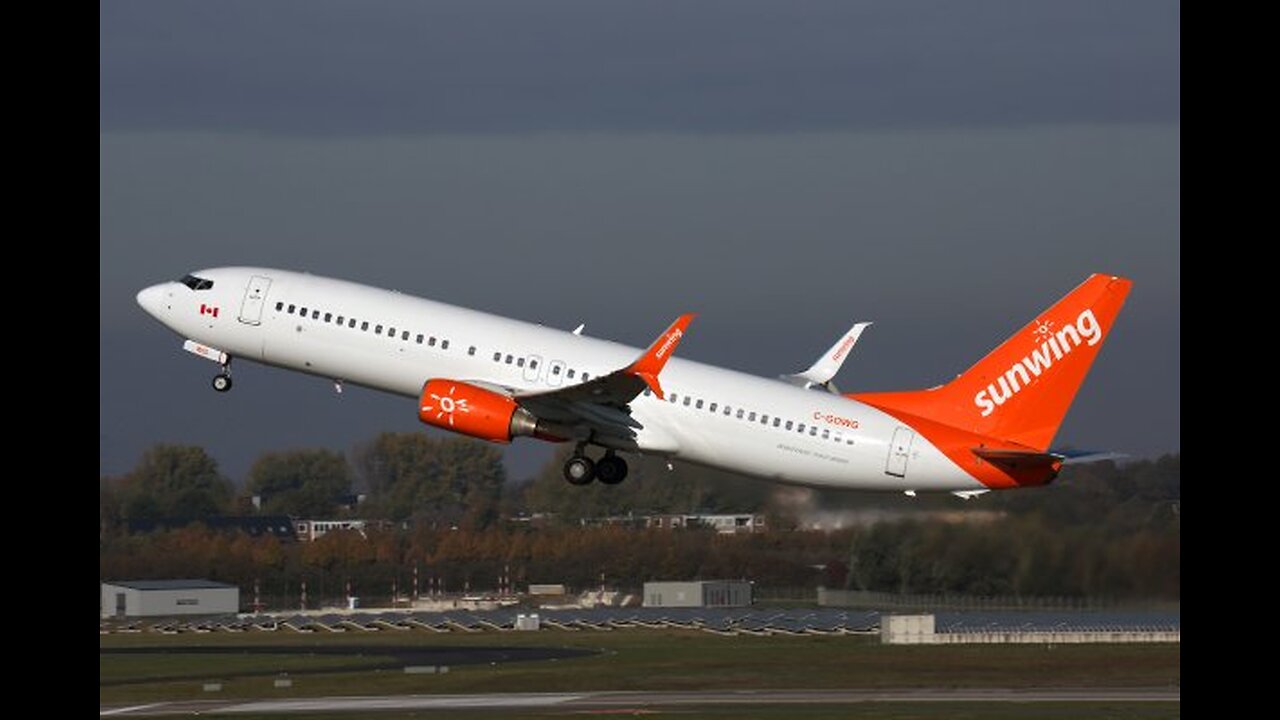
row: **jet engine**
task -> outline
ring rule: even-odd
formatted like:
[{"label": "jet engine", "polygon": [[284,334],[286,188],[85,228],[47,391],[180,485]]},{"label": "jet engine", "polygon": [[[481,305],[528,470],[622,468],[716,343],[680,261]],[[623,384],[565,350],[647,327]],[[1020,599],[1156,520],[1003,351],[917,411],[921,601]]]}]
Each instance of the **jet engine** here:
[{"label": "jet engine", "polygon": [[494,442],[507,443],[515,436],[531,436],[538,433],[538,421],[530,412],[518,406],[512,398],[465,382],[443,379],[433,379],[425,383],[419,403],[419,420],[429,425]]}]

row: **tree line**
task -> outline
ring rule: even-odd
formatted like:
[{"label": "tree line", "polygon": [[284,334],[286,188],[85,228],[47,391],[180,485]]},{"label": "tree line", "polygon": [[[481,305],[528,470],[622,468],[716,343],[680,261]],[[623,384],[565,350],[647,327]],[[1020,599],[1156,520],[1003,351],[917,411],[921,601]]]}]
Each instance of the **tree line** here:
[{"label": "tree line", "polygon": [[[948,496],[905,497],[887,494],[782,489],[770,483],[678,464],[671,470],[647,458],[633,465],[633,476],[620,486],[571,487],[559,477],[560,458],[553,458],[539,477],[526,484],[507,483],[499,452],[491,445],[459,438],[434,439],[417,433],[384,433],[354,449],[351,460],[326,449],[269,453],[256,460],[239,492],[200,447],[158,446],[147,452],[129,475],[101,479],[101,580],[199,576],[251,588],[256,581],[267,595],[297,598],[304,581],[313,597],[342,595],[349,583],[357,594],[388,597],[394,588],[408,595],[416,567],[420,593],[475,591],[560,581],[578,589],[605,586],[637,589],[647,580],[744,578],[766,587],[827,587],[892,592],[1177,599],[1180,592],[1180,456],[1068,467],[1056,483],[1044,488],[998,492],[967,502]],[[215,514],[253,511],[247,498],[262,497],[260,512],[315,517],[340,517],[338,497],[358,491],[368,496],[356,512],[361,518],[393,520],[393,529],[330,533],[314,542],[300,543],[209,530],[198,522]],[[766,533],[720,535],[709,529],[665,530],[583,524],[586,519],[641,513],[698,512],[761,512],[768,516]],[[807,530],[793,498],[800,491],[809,508],[881,510],[882,520],[834,530]],[[127,533],[127,520],[145,517],[188,518],[192,525],[147,533]]]}]

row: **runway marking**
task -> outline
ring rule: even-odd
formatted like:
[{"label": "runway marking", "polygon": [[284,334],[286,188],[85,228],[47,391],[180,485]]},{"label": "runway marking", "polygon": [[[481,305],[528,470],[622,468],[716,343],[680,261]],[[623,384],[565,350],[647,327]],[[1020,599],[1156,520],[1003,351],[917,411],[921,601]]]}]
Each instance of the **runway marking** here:
[{"label": "runway marking", "polygon": [[101,716],[110,716],[134,712],[148,709],[164,705],[169,703],[152,703],[148,704],[99,711]]},{"label": "runway marking", "polygon": [[491,696],[468,695],[464,696],[454,695],[385,697],[347,697],[266,701],[253,702],[221,708],[218,712],[235,713],[288,713],[314,711],[353,711],[386,710],[540,707],[562,704],[582,699],[583,694],[504,694]]}]

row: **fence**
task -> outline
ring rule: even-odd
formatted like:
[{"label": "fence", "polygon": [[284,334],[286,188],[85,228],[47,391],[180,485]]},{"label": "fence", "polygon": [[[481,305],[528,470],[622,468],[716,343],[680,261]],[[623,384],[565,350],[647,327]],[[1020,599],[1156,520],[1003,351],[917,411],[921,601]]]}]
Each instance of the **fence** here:
[{"label": "fence", "polygon": [[1116,609],[1120,608],[1175,611],[1179,609],[1180,601],[1119,599],[1113,598],[1073,596],[981,596],[930,594],[901,594],[865,591],[827,589],[819,587],[817,591],[817,604],[822,607],[844,607],[883,610],[1054,610],[1071,611]]}]

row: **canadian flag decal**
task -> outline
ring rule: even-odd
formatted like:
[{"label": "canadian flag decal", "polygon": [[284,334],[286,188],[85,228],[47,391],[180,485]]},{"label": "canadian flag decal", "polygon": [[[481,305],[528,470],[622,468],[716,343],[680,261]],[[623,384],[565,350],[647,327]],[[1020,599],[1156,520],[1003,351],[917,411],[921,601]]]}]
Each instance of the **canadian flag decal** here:
[{"label": "canadian flag decal", "polygon": [[219,313],[219,308],[216,306],[210,306],[202,303],[200,306],[200,315],[211,315],[215,318],[217,318]]}]

